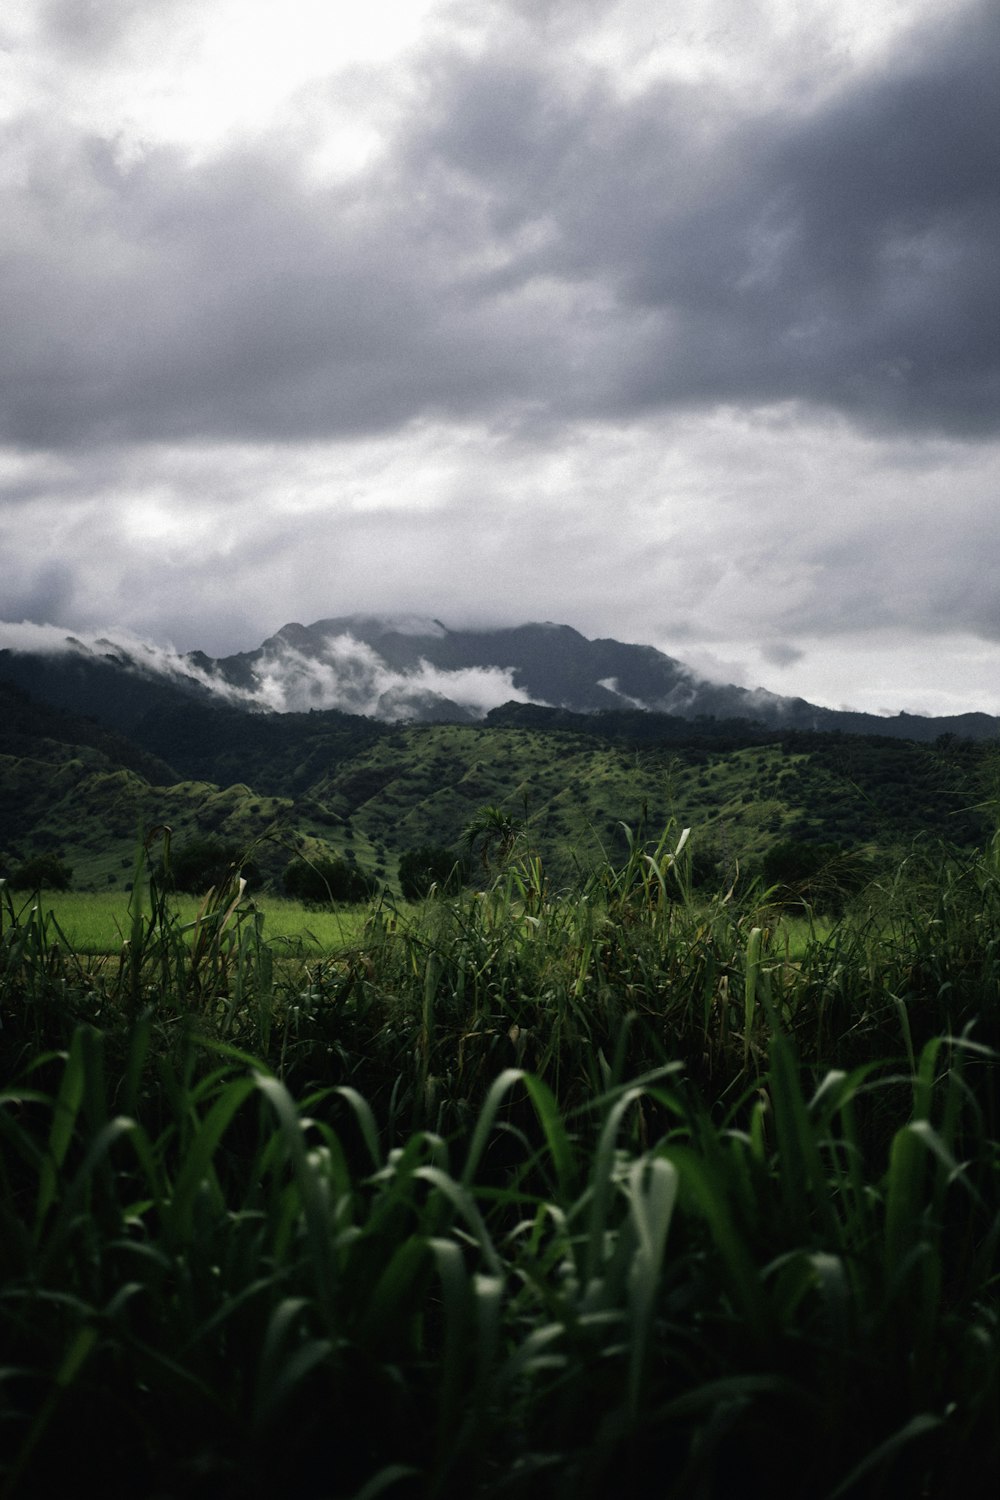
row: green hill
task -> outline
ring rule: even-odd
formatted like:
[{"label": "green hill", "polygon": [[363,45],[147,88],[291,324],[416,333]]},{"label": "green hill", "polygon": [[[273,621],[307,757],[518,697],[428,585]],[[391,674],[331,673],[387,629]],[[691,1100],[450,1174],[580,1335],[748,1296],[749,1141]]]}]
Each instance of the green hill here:
[{"label": "green hill", "polygon": [[260,878],[276,885],[295,850],[340,855],[393,886],[400,854],[427,843],[457,849],[464,829],[484,804],[497,804],[523,825],[524,846],[541,855],[552,881],[569,880],[579,863],[625,846],[623,825],[655,835],[671,819],[694,830],[692,845],[702,869],[725,872],[760,860],[772,845],[792,841],[896,855],[921,835],[963,846],[978,843],[989,829],[984,809],[994,790],[998,749],[945,736],[931,746],[873,736],[787,734],[737,722],[689,722],[649,714],[574,716],[536,708],[501,710],[486,722],[391,726],[334,711],[260,716],[200,705],[149,713],[137,728],[138,744],[103,730],[91,721],[34,704],[24,693],[4,685],[0,737],[0,859],[5,870],[35,854],[56,853],[72,867],[78,888],[123,886],[130,877],[137,829],[170,824],[176,848],[195,838],[215,837],[254,851]]}]

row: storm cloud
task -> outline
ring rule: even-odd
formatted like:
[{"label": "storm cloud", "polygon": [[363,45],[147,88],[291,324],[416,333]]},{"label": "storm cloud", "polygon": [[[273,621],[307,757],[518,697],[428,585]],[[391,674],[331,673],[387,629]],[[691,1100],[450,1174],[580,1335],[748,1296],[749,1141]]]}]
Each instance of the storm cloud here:
[{"label": "storm cloud", "polygon": [[[253,645],[282,620],[380,608],[494,621],[561,617],[580,628],[741,661],[778,691],[805,691],[822,650],[868,652],[1000,638],[990,576],[1000,559],[994,522],[1000,405],[1000,12],[989,2],[939,12],[914,0],[869,35],[856,6],[677,5],[450,4],[420,7],[406,46],[382,59],[369,41],[305,66],[288,36],[272,35],[275,82],[237,53],[236,7],[175,0],[156,14],[130,3],[80,8],[58,2],[0,21],[0,62],[14,82],[0,126],[0,533],[6,576],[0,614],[82,627],[116,624],[214,652]],[[192,124],[210,81],[234,99],[222,123]],[[316,22],[296,0],[286,24]],[[255,0],[243,30],[265,26]],[[242,92],[227,71],[249,70]]]},{"label": "storm cloud", "polygon": [[352,181],[318,185],[304,172],[298,131],[238,143],[192,166],[180,148],[158,147],[130,161],[107,139],[24,117],[6,123],[7,146],[22,162],[1,226],[6,288],[0,354],[3,437],[24,447],[199,437],[285,440],[385,431],[429,414],[460,420],[620,418],[688,403],[804,401],[886,425],[978,433],[1000,425],[1000,255],[1000,12],[990,4],[938,23],[890,74],[863,75],[832,96],[796,109],[729,107],[709,89],[662,81],[632,98],[619,97],[597,67],[583,83],[553,52],[527,57],[501,38],[473,57],[461,50],[425,58],[414,79],[414,96],[373,169]]}]

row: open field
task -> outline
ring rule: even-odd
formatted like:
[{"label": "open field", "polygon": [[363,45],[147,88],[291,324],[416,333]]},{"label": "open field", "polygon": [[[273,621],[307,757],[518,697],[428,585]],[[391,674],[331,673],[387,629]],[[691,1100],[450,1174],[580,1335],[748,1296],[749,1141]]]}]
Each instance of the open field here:
[{"label": "open field", "polygon": [[[44,915],[51,912],[70,949],[79,954],[110,955],[119,953],[130,931],[129,895],[121,892],[64,892],[44,890],[37,896],[14,895],[14,908],[22,910],[38,902]],[[348,906],[327,910],[315,909],[269,893],[246,898],[244,905],[262,913],[264,938],[311,956],[334,953],[355,944],[368,912]],[[194,896],[178,895],[170,898],[168,911],[182,926],[193,927],[203,900]]]},{"label": "open field", "polygon": [[[261,912],[263,918],[262,937],[287,953],[315,957],[334,954],[361,945],[370,910],[356,906],[315,908],[266,892],[244,898],[240,910]],[[15,892],[12,898],[14,909],[23,920],[28,910],[36,904],[43,915],[50,915],[68,947],[75,953],[95,956],[118,954],[130,933],[129,895],[119,892],[55,891],[43,890],[30,896]],[[834,926],[832,918],[820,915],[798,915],[794,912],[772,913],[769,919],[775,946],[784,949],[791,961],[799,960],[812,942],[829,935]],[[167,910],[181,926],[191,929],[195,924],[204,898],[180,894],[170,897]],[[404,920],[414,918],[415,910],[408,902],[400,905]]]},{"label": "open field", "polygon": [[554,891],[537,856],[512,853],[484,890],[404,909],[363,910],[349,946],[285,966],[256,917],[219,892],[192,943],[185,919],[139,872],[123,959],[91,967],[66,950],[42,906],[4,904],[0,951],[2,1337],[5,1397],[0,1426],[0,1495],[56,1493],[81,1480],[138,1496],[252,1496],[603,1500],[655,1482],[670,1500],[741,1494],[815,1500],[903,1496],[983,1500],[1000,1484],[1000,1206],[1000,845],[904,862],[820,926],[780,917],[757,885],[693,892],[687,841],[674,828]]}]

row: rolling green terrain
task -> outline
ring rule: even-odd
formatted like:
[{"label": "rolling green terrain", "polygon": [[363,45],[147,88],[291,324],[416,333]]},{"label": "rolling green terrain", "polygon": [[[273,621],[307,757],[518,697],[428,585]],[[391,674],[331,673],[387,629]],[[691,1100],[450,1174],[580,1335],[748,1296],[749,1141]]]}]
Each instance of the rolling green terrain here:
[{"label": "rolling green terrain", "polygon": [[922,837],[971,848],[988,829],[982,810],[996,792],[997,747],[945,738],[931,745],[875,737],[781,734],[745,724],[688,723],[654,715],[571,716],[537,708],[500,710],[484,724],[383,725],[336,712],[259,716],[208,707],[146,717],[135,742],[111,735],[89,722],[36,706],[12,689],[3,687],[4,726],[0,733],[0,859],[8,868],[36,854],[55,853],[70,867],[78,888],[115,889],[129,884],[137,828],[170,825],[176,846],[211,837],[253,853],[259,883],[277,887],[294,852],[337,855],[393,887],[400,855],[428,844],[458,849],[463,831],[483,806],[496,805],[522,824],[525,843],[543,858],[551,881],[572,881],[580,867],[625,849],[625,829],[662,828],[670,818],[693,829],[702,871],[748,869],[778,843],[820,844],[892,860]]},{"label": "rolling green terrain", "polygon": [[[655,1481],[668,1500],[779,1496],[794,1500],[987,1500],[1000,1484],[1000,1222],[995,1199],[1000,1153],[1000,842],[986,816],[997,804],[997,749],[988,743],[788,734],[737,724],[505,708],[483,724],[382,725],[340,714],[257,716],[209,708],[146,715],[126,738],[5,689],[0,729],[0,937],[0,1500],[86,1487],[133,1496],[258,1500],[277,1492],[331,1500],[612,1500]],[[276,898],[294,855],[375,877],[370,899],[309,914]],[[466,886],[402,902],[399,859],[424,847],[467,854]],[[72,892],[11,889],[42,861]],[[210,871],[213,841],[246,872]],[[205,896],[175,894],[186,861]]]}]

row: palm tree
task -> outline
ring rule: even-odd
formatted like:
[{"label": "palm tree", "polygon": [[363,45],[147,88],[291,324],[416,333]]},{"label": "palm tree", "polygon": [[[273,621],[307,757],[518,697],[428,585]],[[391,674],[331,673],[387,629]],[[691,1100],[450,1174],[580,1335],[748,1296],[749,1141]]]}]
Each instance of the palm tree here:
[{"label": "palm tree", "polygon": [[464,830],[462,838],[463,846],[470,854],[478,842],[480,855],[484,869],[490,869],[490,855],[494,853],[498,863],[503,865],[510,856],[518,839],[523,835],[524,821],[516,818],[496,804],[489,804],[480,809]]}]

